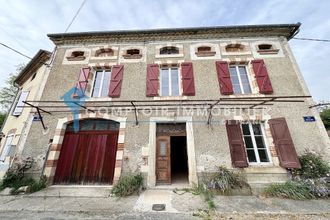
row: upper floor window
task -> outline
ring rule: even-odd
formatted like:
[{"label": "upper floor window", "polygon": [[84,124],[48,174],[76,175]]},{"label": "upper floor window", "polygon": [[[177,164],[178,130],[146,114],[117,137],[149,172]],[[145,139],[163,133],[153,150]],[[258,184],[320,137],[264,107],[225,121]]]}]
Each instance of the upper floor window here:
[{"label": "upper floor window", "polygon": [[114,51],[110,48],[102,48],[100,49],[95,52],[95,56],[97,57],[101,57],[112,56],[114,55]]},{"label": "upper floor window", "polygon": [[85,52],[83,51],[73,51],[70,56],[67,57],[67,60],[72,61],[76,61],[83,60],[87,57],[85,57]]},{"label": "upper floor window", "polygon": [[160,75],[160,86],[161,90],[160,92],[160,96],[179,96],[180,94],[180,82],[179,71],[178,67],[163,67],[165,68],[161,68]]},{"label": "upper floor window", "polygon": [[212,56],[213,56],[217,53],[214,51],[212,51],[212,48],[208,46],[201,46],[197,48],[197,52],[194,53],[199,57]]},{"label": "upper floor window", "polygon": [[161,55],[172,54],[179,54],[179,48],[172,46],[166,46],[168,47],[164,47],[160,49],[160,53]]},{"label": "upper floor window", "polygon": [[259,46],[258,44],[258,49],[261,50],[269,50],[273,49],[273,46],[270,44],[260,44]]},{"label": "upper floor window", "polygon": [[200,52],[211,52],[211,47],[207,46],[200,46],[202,47],[198,47],[197,51]]},{"label": "upper floor window", "polygon": [[108,97],[110,84],[111,75],[111,71],[109,70],[103,70],[99,71],[96,71],[94,81],[92,93],[92,97]]},{"label": "upper floor window", "polygon": [[225,47],[227,53],[228,52],[239,52],[244,51],[245,48],[244,45],[240,44],[230,44]]},{"label": "upper floor window", "polygon": [[246,94],[251,93],[251,89],[248,74],[246,68],[246,66],[243,66],[235,65],[229,67],[231,81],[233,86],[233,90],[235,94]]},{"label": "upper floor window", "polygon": [[125,52],[127,53],[122,56],[126,59],[138,59],[142,57],[141,53],[140,55],[140,50],[138,49],[130,49]]},{"label": "upper floor window", "polygon": [[21,115],[25,104],[24,105],[24,101],[26,101],[29,93],[29,91],[22,91],[18,100],[14,109],[12,113],[13,116],[17,116]]},{"label": "upper floor window", "polygon": [[37,74],[38,73],[34,73],[32,76],[30,81],[33,81],[35,78]]},{"label": "upper floor window", "polygon": [[249,163],[266,163],[270,162],[268,150],[265,143],[264,132],[262,127],[261,124],[255,124],[249,123],[247,124],[242,124],[243,135],[247,154]]}]

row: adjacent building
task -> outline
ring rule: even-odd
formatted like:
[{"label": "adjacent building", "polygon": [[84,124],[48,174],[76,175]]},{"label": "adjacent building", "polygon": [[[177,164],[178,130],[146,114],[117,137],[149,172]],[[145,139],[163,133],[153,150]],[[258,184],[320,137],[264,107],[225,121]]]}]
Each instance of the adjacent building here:
[{"label": "adjacent building", "polygon": [[[287,169],[300,167],[298,156],[307,149],[322,153],[326,160],[330,160],[330,141],[316,110],[309,108],[313,101],[290,48],[288,42],[298,32],[300,24],[281,24],[277,25],[260,25],[213,27],[143,30],[49,34],[50,38],[56,46],[49,76],[44,79],[45,86],[39,97],[29,97],[30,113],[40,111],[42,121],[31,122],[19,152],[24,157],[44,158],[44,163],[35,164],[33,175],[46,175],[50,184],[73,184],[113,185],[125,173],[140,172],[144,175],[146,186],[152,187],[162,184],[184,183],[189,184],[197,183],[216,171],[220,165],[241,171],[253,187],[260,187],[272,182],[281,182],[287,180]],[[21,115],[16,120],[28,121],[28,117]],[[8,128],[4,132],[8,140]],[[315,120],[305,120],[306,116]]]}]

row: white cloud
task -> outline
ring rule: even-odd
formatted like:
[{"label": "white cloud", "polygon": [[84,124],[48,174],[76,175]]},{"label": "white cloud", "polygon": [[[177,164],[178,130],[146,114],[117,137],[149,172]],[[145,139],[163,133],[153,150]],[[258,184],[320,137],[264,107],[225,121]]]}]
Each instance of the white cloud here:
[{"label": "white cloud", "polygon": [[[125,1],[119,0],[106,1],[98,0],[88,0],[69,31],[92,31],[126,29],[201,26],[247,24],[282,23],[294,23],[299,21],[303,23],[301,31],[297,37],[306,37],[330,39],[330,21],[328,17],[328,8],[330,8],[330,2],[325,0],[315,2],[307,0],[293,1],[274,0],[270,1],[260,0],[249,1],[207,0],[203,1],[195,0],[164,0],[160,1],[150,0],[129,0]],[[69,1],[65,0],[43,1],[34,0],[28,1],[12,0],[5,3],[0,9],[0,42],[5,43],[27,54],[32,57],[39,49],[52,50],[53,46],[47,37],[47,33],[57,33],[65,30],[82,1],[78,0]],[[291,40],[290,44],[313,96],[318,100],[325,99],[330,99],[330,94],[328,90],[330,79],[330,68],[327,63],[330,52],[330,43]],[[8,74],[15,70],[15,65],[22,62],[27,63],[29,60],[5,48],[1,48],[0,55],[1,70],[0,75],[0,87]]]}]

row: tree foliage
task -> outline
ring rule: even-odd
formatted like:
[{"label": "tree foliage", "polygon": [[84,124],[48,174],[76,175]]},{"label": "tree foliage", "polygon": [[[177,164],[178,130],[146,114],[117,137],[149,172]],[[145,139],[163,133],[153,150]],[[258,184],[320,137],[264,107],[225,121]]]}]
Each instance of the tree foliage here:
[{"label": "tree foliage", "polygon": [[0,113],[0,128],[4,122],[6,115],[2,113]]},{"label": "tree foliage", "polygon": [[14,85],[14,81],[19,73],[24,67],[26,65],[22,64],[18,64],[20,65],[17,65],[16,71],[15,73],[11,73],[8,78],[5,82],[5,86],[0,89],[0,109],[5,110],[3,111],[8,111],[13,101],[15,100],[16,94],[18,90]]},{"label": "tree foliage", "polygon": [[320,114],[322,120],[327,130],[330,130],[330,108],[328,109],[323,110]]}]

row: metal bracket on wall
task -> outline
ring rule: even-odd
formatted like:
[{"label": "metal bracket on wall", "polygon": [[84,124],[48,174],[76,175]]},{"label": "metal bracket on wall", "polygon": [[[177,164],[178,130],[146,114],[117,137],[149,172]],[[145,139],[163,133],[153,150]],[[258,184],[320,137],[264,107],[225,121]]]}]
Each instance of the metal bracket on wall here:
[{"label": "metal bracket on wall", "polygon": [[31,104],[25,101],[23,101],[23,103],[28,105],[36,109],[37,112],[40,119],[40,121],[42,125],[44,130],[48,129],[47,128],[44,123],[43,118],[40,112],[41,111],[43,112],[51,115],[51,113],[42,109],[37,106]]},{"label": "metal bracket on wall", "polygon": [[136,125],[140,124],[138,122],[137,112],[137,109],[134,103],[133,102],[132,100],[131,103],[134,109],[135,117],[135,125]]}]

